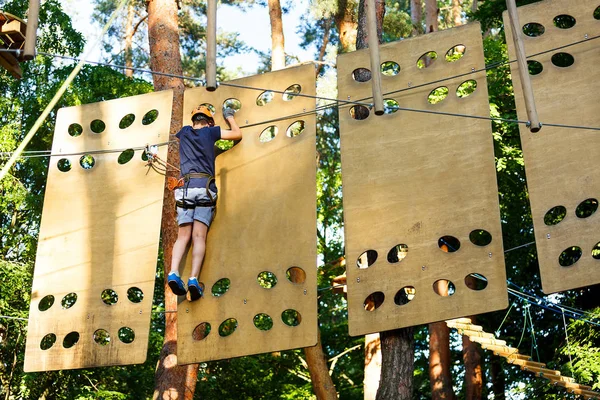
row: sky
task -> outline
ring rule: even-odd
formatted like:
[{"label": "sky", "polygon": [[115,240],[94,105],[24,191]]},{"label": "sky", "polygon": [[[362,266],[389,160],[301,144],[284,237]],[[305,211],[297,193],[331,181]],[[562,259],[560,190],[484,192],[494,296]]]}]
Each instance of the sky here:
[{"label": "sky", "polygon": [[[219,5],[217,12],[217,29],[227,32],[239,32],[241,38],[246,44],[263,52],[269,51],[271,44],[268,8],[256,6],[245,12],[236,7],[224,5]],[[308,0],[296,0],[292,9],[287,14],[283,15],[283,22],[285,41],[285,49],[287,54],[297,56],[301,62],[314,59],[315,48],[304,50],[300,48],[301,37],[295,33],[302,13],[307,9]],[[64,4],[65,10],[71,17],[75,28],[84,34],[87,40],[85,55],[101,34],[101,27],[92,23],[91,15],[94,7],[88,3],[77,0],[66,0]],[[258,55],[251,53],[227,57],[216,62],[230,70],[240,69],[247,73],[256,71],[259,61]],[[85,58],[94,61],[101,61],[100,45]]]}]

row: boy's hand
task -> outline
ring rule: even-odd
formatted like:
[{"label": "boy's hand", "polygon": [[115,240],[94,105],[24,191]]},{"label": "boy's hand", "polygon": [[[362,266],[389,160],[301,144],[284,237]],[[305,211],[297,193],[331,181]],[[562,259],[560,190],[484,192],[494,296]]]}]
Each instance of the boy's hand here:
[{"label": "boy's hand", "polygon": [[226,120],[227,119],[231,117],[234,117],[235,112],[236,111],[231,108],[227,108],[223,110],[223,116]]}]

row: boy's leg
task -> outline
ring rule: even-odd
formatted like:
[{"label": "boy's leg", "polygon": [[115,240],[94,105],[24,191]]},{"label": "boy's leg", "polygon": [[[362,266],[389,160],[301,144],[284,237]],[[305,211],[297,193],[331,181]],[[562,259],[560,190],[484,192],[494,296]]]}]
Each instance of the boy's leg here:
[{"label": "boy's leg", "polygon": [[193,243],[192,256],[192,270],[190,274],[190,277],[198,278],[204,257],[205,253],[207,232],[208,232],[208,226],[205,224],[194,219],[193,225],[192,236]]},{"label": "boy's leg", "polygon": [[171,268],[170,272],[174,272],[179,273],[179,266],[182,259],[187,249],[188,244],[192,235],[193,227],[193,223],[186,223],[179,226],[178,235],[177,239],[173,247],[172,254]]}]

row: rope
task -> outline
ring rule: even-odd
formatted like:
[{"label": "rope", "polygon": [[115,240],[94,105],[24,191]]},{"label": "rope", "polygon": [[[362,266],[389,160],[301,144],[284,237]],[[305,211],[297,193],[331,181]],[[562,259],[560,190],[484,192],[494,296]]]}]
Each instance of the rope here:
[{"label": "rope", "polygon": [[[61,86],[50,102],[36,121],[17,149],[0,171],[0,181],[4,178],[10,169],[17,160],[27,145],[35,135],[45,120],[74,79],[83,67],[85,63],[82,59],[76,66]],[[120,4],[116,8],[103,28],[101,35],[96,42],[88,52],[89,55],[100,43],[102,38],[106,33],[119,12],[129,0],[121,0]]]},{"label": "rope", "polygon": [[569,355],[570,364],[571,370],[573,367],[573,363],[571,355],[570,345],[569,341],[568,332],[564,311],[563,309],[562,316],[564,327],[565,334],[567,346],[568,355]]},{"label": "rope", "polygon": [[535,351],[537,356],[538,362],[540,361],[540,357],[539,355],[537,343],[535,335],[535,330],[533,322],[531,315],[530,307],[527,308],[527,313],[531,327],[532,345],[531,350],[531,354],[533,354],[533,350],[535,347]]},{"label": "rope", "polygon": [[500,335],[501,329],[507,318],[514,305],[512,302],[505,316],[497,330],[495,331],[496,335],[496,337],[499,337]]},{"label": "rope", "polygon": [[26,318],[15,317],[7,316],[0,316],[0,319],[17,320],[24,321],[28,321],[28,319]]}]

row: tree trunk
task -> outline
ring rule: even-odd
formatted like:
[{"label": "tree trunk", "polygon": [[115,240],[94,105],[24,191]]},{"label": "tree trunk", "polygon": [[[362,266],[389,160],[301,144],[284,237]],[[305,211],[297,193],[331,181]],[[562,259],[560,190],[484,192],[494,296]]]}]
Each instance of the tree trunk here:
[{"label": "tree trunk", "polygon": [[280,2],[280,0],[268,0],[269,13],[271,28],[272,49],[271,54],[271,70],[273,71],[285,68],[286,62],[285,57],[283,25],[282,22],[282,12]]},{"label": "tree trunk", "polygon": [[356,5],[356,0],[338,0],[338,9],[334,19],[339,33],[340,47],[341,47],[339,53],[344,53],[356,50],[357,22],[354,10]]},{"label": "tree trunk", "polygon": [[472,6],[471,10],[473,11],[471,12],[476,12],[478,8],[478,0],[473,0]]},{"label": "tree trunk", "polygon": [[423,33],[422,28],[422,19],[423,13],[422,4],[422,0],[411,0],[411,20],[413,28],[412,31],[412,36],[416,36]]},{"label": "tree trunk", "polygon": [[431,391],[433,400],[453,400],[456,398],[453,390],[452,382],[449,337],[449,329],[445,322],[437,322],[429,324],[429,372]]},{"label": "tree trunk", "polygon": [[412,400],[412,389],[414,365],[414,347],[413,328],[409,327],[380,333],[381,343],[382,365],[380,383],[376,399],[379,400]]},{"label": "tree trunk", "polygon": [[364,391],[364,400],[375,400],[381,374],[381,343],[379,334],[371,334],[365,336],[365,352],[364,379],[363,383]]},{"label": "tree trunk", "polygon": [[[148,0],[148,30],[150,53],[150,66],[153,71],[162,72],[167,72],[178,75],[182,75],[177,12],[177,2],[170,0]],[[169,312],[164,314],[166,322],[164,342],[155,374],[155,384],[154,399],[192,399],[195,391],[198,369],[198,365],[178,366],[176,353],[177,345],[177,312]],[[177,230],[174,199],[172,193],[165,188],[162,218],[162,242],[164,253],[165,283],[165,310],[170,311],[177,311],[177,298],[168,288],[166,281],[172,255],[172,248],[177,236]],[[175,134],[182,125],[182,115],[184,84],[182,79],[156,75],[152,75],[155,91],[174,89],[174,97],[170,133]],[[169,145],[167,160],[172,165],[179,165],[179,156],[177,146]],[[175,176],[175,171],[169,171],[169,175]]]},{"label": "tree trunk", "polygon": [[455,26],[459,26],[463,24],[462,19],[462,9],[461,0],[452,0],[452,18],[454,25]]},{"label": "tree trunk", "polygon": [[[465,400],[481,400],[482,398],[483,381],[482,376],[482,360],[478,345],[474,342],[470,341],[468,336],[464,335],[462,336],[463,350],[463,360],[465,371]],[[470,317],[473,324],[476,322],[474,317]]]},{"label": "tree trunk", "polygon": [[317,68],[316,75],[318,77],[323,69],[323,65],[322,63],[325,57],[328,44],[329,44],[332,24],[332,19],[327,19],[324,24],[324,34],[323,41],[320,47],[319,52],[318,61],[320,62]]},{"label": "tree trunk", "polygon": [[438,31],[438,22],[439,10],[437,4],[437,0],[426,0],[426,33],[430,33],[433,32]]},{"label": "tree trunk", "polygon": [[505,378],[501,358],[497,356],[491,355],[491,371],[492,389],[494,396],[494,400],[506,400],[505,391]]},{"label": "tree trunk", "polygon": [[311,378],[311,383],[315,394],[318,400],[337,400],[337,394],[335,386],[330,376],[326,359],[322,349],[320,334],[319,332],[316,346],[304,348],[305,356]]},{"label": "tree trunk", "polygon": [[[365,7],[365,0],[360,0],[358,18],[358,26],[356,42],[356,48],[361,49],[368,48],[367,13]],[[385,0],[374,0],[376,9],[378,42],[382,43],[382,27],[385,14]]]},{"label": "tree trunk", "polygon": [[132,49],[134,29],[133,25],[135,12],[134,5],[133,1],[130,1],[128,5],[125,34],[125,46],[124,50],[125,62],[126,69],[125,70],[125,75],[130,78],[134,77],[133,76],[133,70],[129,68],[133,67],[133,56]]}]

